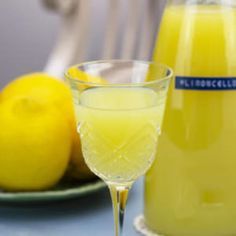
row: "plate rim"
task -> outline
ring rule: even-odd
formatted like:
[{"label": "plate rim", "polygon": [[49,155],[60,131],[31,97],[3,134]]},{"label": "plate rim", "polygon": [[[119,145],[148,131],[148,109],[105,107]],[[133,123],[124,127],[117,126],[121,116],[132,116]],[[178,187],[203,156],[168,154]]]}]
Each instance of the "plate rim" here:
[{"label": "plate rim", "polygon": [[76,187],[70,187],[63,189],[57,190],[56,188],[55,190],[51,189],[43,191],[27,192],[0,192],[0,202],[25,202],[29,201],[30,202],[39,201],[60,200],[67,199],[79,196],[83,196],[103,189],[107,186],[106,185],[102,180],[97,180],[95,181],[86,183],[80,186]]}]

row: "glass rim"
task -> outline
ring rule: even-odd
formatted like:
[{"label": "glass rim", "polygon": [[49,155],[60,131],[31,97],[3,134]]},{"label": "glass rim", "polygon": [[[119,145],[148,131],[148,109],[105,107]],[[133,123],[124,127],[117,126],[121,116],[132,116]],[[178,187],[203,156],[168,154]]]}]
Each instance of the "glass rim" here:
[{"label": "glass rim", "polygon": [[[71,66],[66,70],[64,74],[65,78],[71,81],[78,83],[95,87],[118,87],[137,86],[144,86],[162,83],[163,82],[172,78],[174,74],[172,69],[168,66],[164,64],[160,63],[156,63],[155,61],[135,60],[112,59],[110,59],[112,60],[107,59],[109,60],[99,60],[89,61],[81,63],[76,64]],[[116,83],[112,84],[106,83],[88,82],[83,80],[81,80],[78,78],[73,78],[68,72],[70,69],[75,67],[78,68],[85,66],[98,64],[102,64],[104,63],[113,63],[111,64],[120,63],[134,63],[146,65],[153,65],[158,67],[159,68],[166,68],[168,72],[169,73],[161,78],[150,81],[142,82],[122,83]]]}]

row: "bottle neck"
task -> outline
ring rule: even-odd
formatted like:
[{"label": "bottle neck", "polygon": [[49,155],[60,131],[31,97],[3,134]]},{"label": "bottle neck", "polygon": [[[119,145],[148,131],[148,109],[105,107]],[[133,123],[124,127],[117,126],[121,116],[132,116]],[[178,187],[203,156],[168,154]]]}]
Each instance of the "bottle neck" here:
[{"label": "bottle neck", "polygon": [[167,4],[170,5],[217,5],[228,6],[232,6],[236,7],[236,1],[234,0],[167,0]]}]

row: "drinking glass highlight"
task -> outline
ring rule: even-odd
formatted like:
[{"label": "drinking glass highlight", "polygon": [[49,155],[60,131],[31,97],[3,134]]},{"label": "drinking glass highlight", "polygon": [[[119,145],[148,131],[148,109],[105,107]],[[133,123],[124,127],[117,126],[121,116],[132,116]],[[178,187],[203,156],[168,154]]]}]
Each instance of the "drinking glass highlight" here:
[{"label": "drinking glass highlight", "polygon": [[89,168],[98,176],[106,182],[110,190],[113,206],[116,236],[121,235],[122,231],[125,208],[128,195],[130,189],[135,180],[146,172],[150,167],[154,160],[165,107],[165,103],[170,80],[172,76],[172,71],[168,67],[149,62],[131,61],[115,61],[100,61],[81,64],[70,68],[66,73],[66,77],[72,91],[79,133],[81,138],[82,149],[85,160]]}]

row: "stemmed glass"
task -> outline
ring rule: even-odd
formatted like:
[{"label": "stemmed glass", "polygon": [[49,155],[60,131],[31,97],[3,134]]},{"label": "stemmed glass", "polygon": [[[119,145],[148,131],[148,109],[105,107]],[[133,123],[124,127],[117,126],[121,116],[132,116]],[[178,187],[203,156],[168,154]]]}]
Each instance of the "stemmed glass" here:
[{"label": "stemmed glass", "polygon": [[134,181],[148,170],[153,162],[157,148],[158,134],[159,136],[163,116],[169,83],[173,73],[169,67],[149,62],[112,60],[110,61],[99,61],[80,64],[69,68],[65,75],[69,83],[72,92],[78,125],[78,129],[81,139],[83,155],[88,166],[95,174],[105,181],[110,190],[113,206],[115,229],[116,236],[122,235],[124,214],[129,191]]}]

